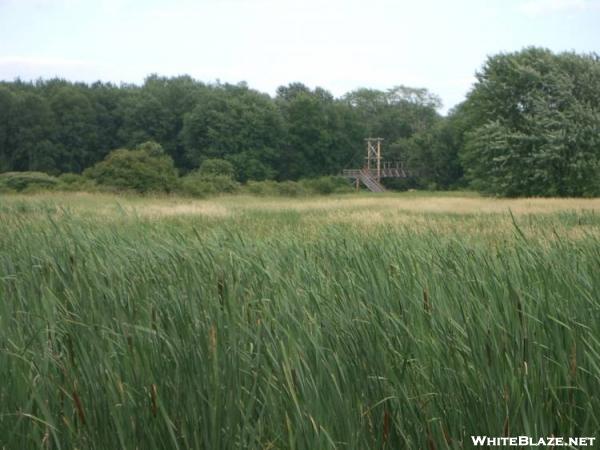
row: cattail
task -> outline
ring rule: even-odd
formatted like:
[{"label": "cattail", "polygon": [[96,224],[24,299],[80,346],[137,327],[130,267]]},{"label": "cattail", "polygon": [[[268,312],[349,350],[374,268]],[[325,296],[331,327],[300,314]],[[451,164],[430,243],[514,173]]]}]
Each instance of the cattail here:
[{"label": "cattail", "polygon": [[151,384],[150,388],[151,398],[151,408],[152,414],[155,418],[156,417],[157,413],[157,388],[155,384]]},{"label": "cattail", "polygon": [[576,376],[577,370],[577,358],[576,343],[574,342],[571,350],[570,365],[570,376],[572,380],[574,380]]},{"label": "cattail", "polygon": [[524,336],[522,341],[523,351],[523,362],[525,375],[529,374],[528,373],[528,364],[529,354],[528,349],[529,347],[528,343],[529,341],[528,336]]},{"label": "cattail", "polygon": [[521,327],[525,326],[524,325],[523,311],[522,304],[519,297],[518,297],[515,292],[516,303],[517,311]]},{"label": "cattail", "polygon": [[214,325],[210,327],[209,336],[210,349],[212,353],[215,353],[217,344],[217,337],[216,328]]},{"label": "cattail", "polygon": [[383,424],[383,439],[384,443],[387,442],[389,437],[391,425],[391,419],[389,411],[386,409],[384,409]]},{"label": "cattail", "polygon": [[430,430],[428,430],[428,435],[427,439],[428,447],[429,450],[437,450],[437,447],[434,440]]},{"label": "cattail", "polygon": [[505,418],[505,419],[503,427],[503,436],[508,438],[510,430],[509,425],[509,417],[508,414]]},{"label": "cattail", "polygon": [[157,317],[156,310],[155,306],[152,306],[151,315],[151,326],[156,332],[157,328]]},{"label": "cattail", "polygon": [[222,275],[220,275],[217,281],[217,285],[218,295],[221,302],[221,304],[224,300],[225,294],[225,283],[224,279]]},{"label": "cattail", "polygon": [[50,433],[49,428],[47,425],[45,428],[45,432],[42,441],[42,446],[48,448],[49,448],[50,442]]},{"label": "cattail", "polygon": [[430,313],[432,308],[431,305],[429,298],[428,290],[425,288],[423,291],[423,300],[424,308],[425,312]]},{"label": "cattail", "polygon": [[75,388],[74,387],[72,394],[76,409],[78,417],[82,425],[85,425],[86,421],[85,420],[85,416],[81,400]]},{"label": "cattail", "polygon": [[70,334],[66,334],[66,342],[70,359],[72,366],[75,367],[76,365],[74,351],[72,339]]},{"label": "cattail", "polygon": [[443,427],[443,431],[444,437],[446,444],[450,445],[452,443],[452,439],[447,428],[448,427]]}]

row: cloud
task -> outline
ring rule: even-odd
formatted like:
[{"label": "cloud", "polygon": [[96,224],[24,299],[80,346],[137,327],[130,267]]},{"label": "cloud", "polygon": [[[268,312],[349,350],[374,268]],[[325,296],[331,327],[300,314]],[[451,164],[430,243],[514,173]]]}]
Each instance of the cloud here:
[{"label": "cloud", "polygon": [[559,13],[580,12],[596,9],[600,9],[600,0],[529,0],[519,5],[519,10],[525,14],[535,16]]}]

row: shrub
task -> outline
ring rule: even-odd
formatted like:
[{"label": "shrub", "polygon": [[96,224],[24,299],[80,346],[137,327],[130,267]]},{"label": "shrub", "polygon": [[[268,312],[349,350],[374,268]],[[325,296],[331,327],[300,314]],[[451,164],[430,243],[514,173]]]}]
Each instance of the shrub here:
[{"label": "shrub", "polygon": [[254,195],[263,196],[271,196],[279,194],[278,183],[269,179],[265,181],[248,181],[245,186],[245,190],[249,193]]},{"label": "shrub", "polygon": [[293,197],[301,196],[307,194],[306,190],[300,183],[292,181],[284,181],[277,184],[277,191],[279,195]]},{"label": "shrub", "polygon": [[352,192],[353,188],[352,187],[345,178],[334,176],[324,176],[313,179],[305,179],[300,181],[303,187],[315,194],[326,195],[334,193],[339,193]]},{"label": "shrub", "polygon": [[58,182],[59,182],[57,178],[41,172],[7,172],[0,175],[0,186],[5,190],[23,191],[26,190],[28,191],[44,189],[51,189],[57,186]]},{"label": "shrub", "polygon": [[85,191],[96,190],[96,186],[94,181],[83,176],[78,174],[70,173],[65,173],[58,176],[59,184],[57,185],[57,189],[65,191]]},{"label": "shrub", "polygon": [[121,189],[130,189],[139,192],[170,192],[176,189],[178,184],[177,172],[171,159],[168,155],[151,153],[143,149],[137,150],[118,149],[113,151],[102,161],[84,171],[85,176],[96,181],[98,184],[111,186]]},{"label": "shrub", "polygon": [[182,178],[179,187],[180,193],[191,196],[196,197],[205,197],[211,195],[216,194],[216,190],[213,184],[204,180],[194,177],[187,176]]},{"label": "shrub", "polygon": [[228,161],[221,159],[207,159],[203,161],[198,170],[198,174],[202,176],[224,176],[233,179],[235,173],[234,166]]},{"label": "shrub", "polygon": [[61,183],[69,185],[80,184],[82,184],[88,181],[85,177],[79,174],[71,173],[62,173],[58,178]]},{"label": "shrub", "polygon": [[239,184],[229,176],[221,175],[204,175],[199,172],[201,171],[195,171],[181,178],[180,186],[180,190],[183,194],[200,197],[222,193],[232,193],[238,190]]}]

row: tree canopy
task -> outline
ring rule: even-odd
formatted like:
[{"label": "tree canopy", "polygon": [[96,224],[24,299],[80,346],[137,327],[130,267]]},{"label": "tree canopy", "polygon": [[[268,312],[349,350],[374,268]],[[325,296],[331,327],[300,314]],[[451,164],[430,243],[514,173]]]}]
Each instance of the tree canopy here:
[{"label": "tree canopy", "polygon": [[[484,64],[467,99],[444,116],[440,115],[441,100],[426,89],[399,85],[386,90],[360,88],[337,98],[321,87],[310,88],[298,82],[279,87],[273,97],[250,88],[245,84],[202,83],[188,76],[168,77],[150,75],[141,86],[98,82],[92,84],[74,83],[59,79],[33,82],[0,82],[0,172],[39,171],[52,175],[78,173],[101,162],[114,149],[134,149],[146,142],[157,142],[180,174],[195,173],[204,162],[216,159],[228,161],[238,182],[269,180],[285,181],[339,174],[345,168],[359,168],[364,162],[364,137],[383,137],[386,160],[402,160],[411,172],[411,179],[396,186],[441,189],[470,186],[484,193],[512,196],[533,195],[581,196],[600,195],[600,61],[597,55],[557,54],[541,48],[528,48],[521,51],[490,56]],[[133,155],[118,153],[119,158]]]},{"label": "tree canopy", "polygon": [[567,196],[600,195],[600,61],[597,55],[579,55],[572,53],[554,54],[547,49],[529,48],[520,52],[503,54],[490,57],[477,77],[477,81],[464,106],[468,124],[461,155],[469,181],[480,191],[509,196]]}]

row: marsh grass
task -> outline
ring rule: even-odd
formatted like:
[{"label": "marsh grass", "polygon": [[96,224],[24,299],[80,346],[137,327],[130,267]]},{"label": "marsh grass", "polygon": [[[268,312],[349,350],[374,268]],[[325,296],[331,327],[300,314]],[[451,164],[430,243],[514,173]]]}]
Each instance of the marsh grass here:
[{"label": "marsh grass", "polygon": [[[470,435],[593,436],[600,428],[600,243],[597,201],[515,203],[450,212],[439,196],[408,199],[422,206],[398,207],[407,198],[350,196],[327,199],[290,201],[230,197],[192,204],[194,213],[180,210],[191,203],[182,199],[63,195],[57,196],[9,196],[0,201],[0,448],[104,449],[109,448],[253,448],[258,449],[471,448]],[[461,202],[455,197],[447,197],[453,206]],[[172,204],[177,213],[163,213]]]}]

